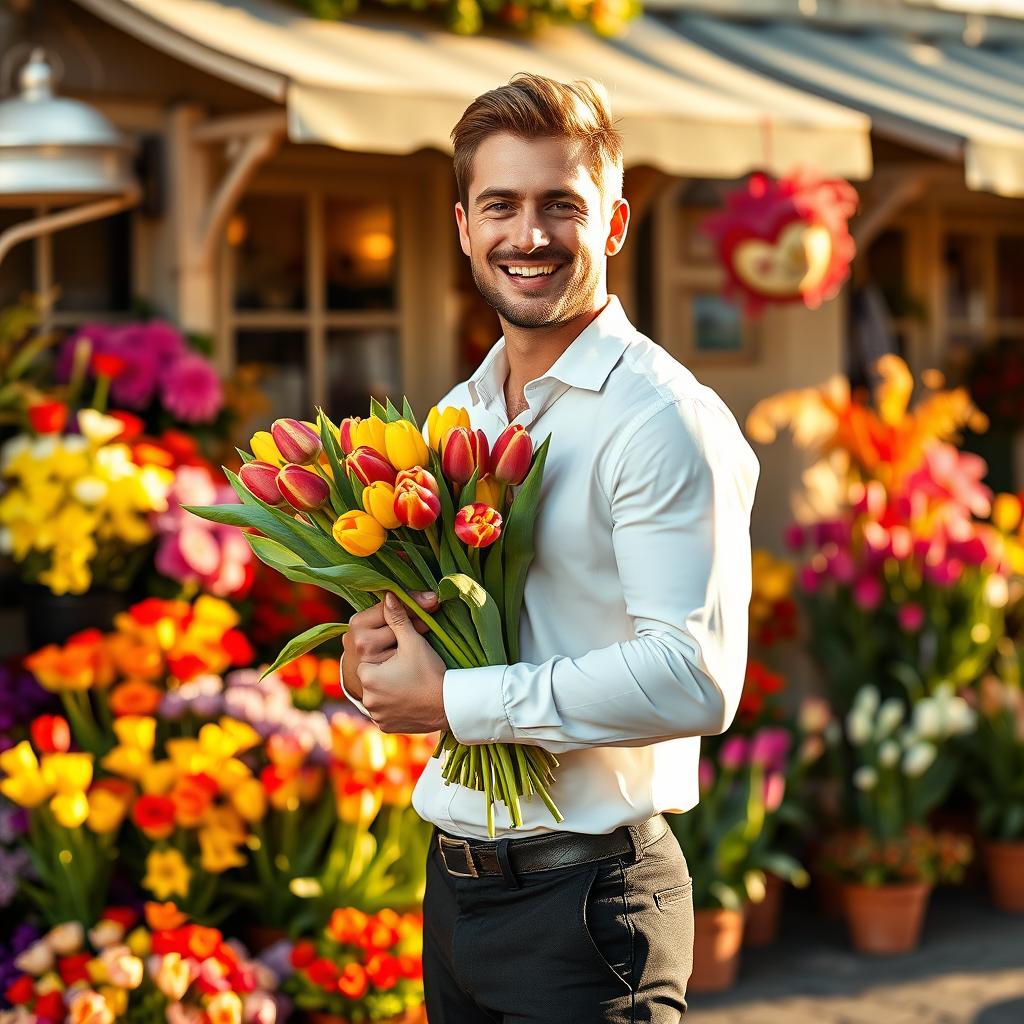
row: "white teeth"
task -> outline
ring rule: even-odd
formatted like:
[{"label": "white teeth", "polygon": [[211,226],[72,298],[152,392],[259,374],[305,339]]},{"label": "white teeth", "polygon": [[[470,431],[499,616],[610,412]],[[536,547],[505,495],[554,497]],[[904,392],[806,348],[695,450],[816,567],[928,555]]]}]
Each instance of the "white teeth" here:
[{"label": "white teeth", "polygon": [[542,267],[514,267],[516,266],[505,267],[508,273],[516,276],[531,277],[552,274],[557,268],[555,265]]}]

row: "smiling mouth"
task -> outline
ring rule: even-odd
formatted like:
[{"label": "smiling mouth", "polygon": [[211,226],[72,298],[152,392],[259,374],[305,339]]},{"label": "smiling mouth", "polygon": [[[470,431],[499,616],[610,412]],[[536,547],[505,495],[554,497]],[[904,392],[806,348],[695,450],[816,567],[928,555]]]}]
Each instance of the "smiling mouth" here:
[{"label": "smiling mouth", "polygon": [[561,269],[562,264],[544,263],[534,264],[499,264],[505,276],[519,280],[525,281],[550,278]]}]

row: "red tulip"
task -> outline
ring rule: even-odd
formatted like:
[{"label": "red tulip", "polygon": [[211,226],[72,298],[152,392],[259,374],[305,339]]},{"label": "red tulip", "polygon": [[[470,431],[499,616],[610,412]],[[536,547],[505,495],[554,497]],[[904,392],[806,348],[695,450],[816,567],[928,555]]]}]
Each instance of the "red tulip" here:
[{"label": "red tulip", "polygon": [[437,495],[427,487],[409,477],[396,483],[394,506],[394,513],[402,524],[416,530],[425,530],[437,520],[441,510],[440,501]]},{"label": "red tulip", "polygon": [[385,458],[372,448],[368,446],[359,446],[346,459],[346,467],[366,486],[375,481],[382,480],[391,485],[395,485],[396,470]]},{"label": "red tulip", "polygon": [[278,468],[268,463],[254,460],[243,465],[239,471],[239,478],[248,491],[265,503],[274,506],[281,505],[285,499],[277,484]]},{"label": "red tulip", "polygon": [[457,536],[469,547],[480,548],[486,547],[495,542],[501,534],[502,517],[498,511],[492,507],[478,502],[474,502],[461,508],[455,517],[454,530]]},{"label": "red tulip", "polygon": [[37,402],[28,408],[28,417],[33,431],[38,434],[47,434],[60,433],[64,430],[68,413],[67,406],[63,403],[58,401]]},{"label": "red tulip", "polygon": [[419,466],[415,466],[410,469],[400,471],[397,475],[395,483],[396,489],[404,480],[409,480],[431,492],[436,497],[440,496],[439,488],[436,480],[430,472]]},{"label": "red tulip", "polygon": [[113,379],[117,377],[124,371],[126,364],[125,359],[113,353],[96,352],[92,355],[90,366],[94,375]]},{"label": "red tulip", "polygon": [[271,427],[271,435],[276,446],[285,462],[297,465],[306,465],[317,461],[322,450],[322,442],[317,432],[304,423],[294,419],[285,418],[274,421]]},{"label": "red tulip", "polygon": [[442,448],[442,468],[446,477],[460,485],[466,484],[478,468],[480,476],[486,475],[488,467],[488,446],[486,435],[481,430],[473,431],[464,427],[455,427],[447,432]]},{"label": "red tulip", "polygon": [[329,486],[325,480],[314,472],[297,465],[289,464],[279,469],[276,479],[278,489],[288,503],[299,511],[310,511],[318,509],[327,502],[330,492]]},{"label": "red tulip", "polygon": [[524,427],[518,424],[507,427],[501,434],[496,441],[490,455],[492,475],[501,483],[516,485],[520,484],[526,476],[529,470],[533,452],[532,440]]},{"label": "red tulip", "polygon": [[63,717],[55,715],[40,715],[30,724],[30,732],[33,745],[40,754],[66,753],[70,749],[71,741],[71,735],[68,723]]}]

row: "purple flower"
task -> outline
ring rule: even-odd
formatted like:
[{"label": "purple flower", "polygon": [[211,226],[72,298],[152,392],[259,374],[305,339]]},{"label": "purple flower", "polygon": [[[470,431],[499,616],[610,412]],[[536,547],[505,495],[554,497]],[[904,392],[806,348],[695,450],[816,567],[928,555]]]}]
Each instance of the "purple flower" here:
[{"label": "purple flower", "polygon": [[0,845],[10,845],[28,830],[28,819],[26,809],[14,806],[5,800],[0,800]]},{"label": "purple flower", "polygon": [[28,873],[29,863],[28,853],[23,849],[19,848],[11,850],[0,849],[0,908],[9,906],[17,896],[18,892],[20,879]]},{"label": "purple flower", "polygon": [[145,325],[128,325],[120,330],[115,337],[112,351],[124,360],[124,368],[111,384],[111,396],[116,404],[135,410],[143,410],[150,404],[156,392],[162,364],[160,356],[145,346]]},{"label": "purple flower", "polygon": [[141,340],[146,349],[159,361],[160,365],[168,365],[188,352],[187,342],[179,331],[170,324],[164,321],[154,320],[140,326],[143,336]]},{"label": "purple flower", "polygon": [[160,386],[161,399],[165,407],[180,420],[190,423],[208,422],[215,417],[223,405],[223,393],[219,377],[211,365],[198,353],[189,353],[174,361],[163,375]]},{"label": "purple flower", "polygon": [[88,346],[89,354],[112,352],[111,339],[117,328],[110,325],[98,323],[89,323],[81,326],[79,330],[63,342],[58,352],[55,369],[56,378],[59,383],[67,383],[70,378],[74,362],[75,351],[80,344]]}]

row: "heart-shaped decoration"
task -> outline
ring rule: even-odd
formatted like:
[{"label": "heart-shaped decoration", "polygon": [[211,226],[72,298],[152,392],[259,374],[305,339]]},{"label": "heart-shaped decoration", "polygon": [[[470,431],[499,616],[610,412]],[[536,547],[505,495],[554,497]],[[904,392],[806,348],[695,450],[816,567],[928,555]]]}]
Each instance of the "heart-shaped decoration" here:
[{"label": "heart-shaped decoration", "polygon": [[756,293],[775,299],[796,298],[819,287],[828,272],[832,256],[832,240],[830,232],[824,225],[795,221],[786,225],[774,242],[759,238],[748,238],[738,243],[731,254],[735,274],[742,284]]}]

